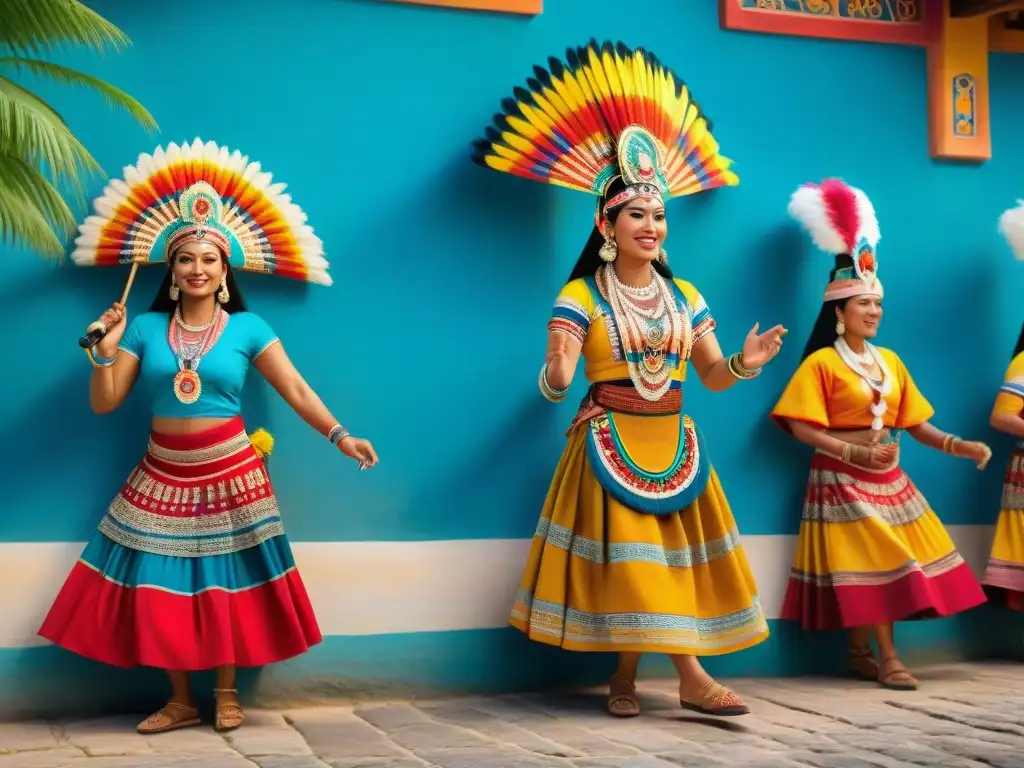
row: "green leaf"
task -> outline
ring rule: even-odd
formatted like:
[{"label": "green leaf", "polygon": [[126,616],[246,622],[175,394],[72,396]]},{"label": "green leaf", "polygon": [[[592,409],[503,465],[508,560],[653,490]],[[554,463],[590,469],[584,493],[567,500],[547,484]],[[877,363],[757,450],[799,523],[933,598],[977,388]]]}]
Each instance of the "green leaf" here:
[{"label": "green leaf", "polygon": [[83,193],[79,176],[79,169],[102,173],[102,169],[91,155],[72,133],[58,113],[37,96],[8,79],[0,76],[0,153],[22,158],[34,166],[45,165],[55,177],[64,177],[69,181],[76,196],[81,197]]},{"label": "green leaf", "polygon": [[21,158],[0,154],[0,189],[5,194],[13,194],[24,200],[29,201],[47,220],[51,228],[56,230],[58,235],[67,238],[76,230],[76,222],[74,216],[59,192],[37,169]]},{"label": "green leaf", "polygon": [[108,49],[120,52],[131,43],[126,35],[115,26],[77,0],[1,0],[0,5],[0,45],[7,46],[16,51],[38,54],[48,52],[67,45],[80,45],[101,53]]},{"label": "green leaf", "polygon": [[41,211],[33,204],[32,200],[23,196],[0,180],[0,241],[23,245],[51,260],[58,261],[64,257],[64,247],[52,229]]},{"label": "green leaf", "polygon": [[157,130],[157,123],[150,113],[138,102],[128,94],[100,79],[60,65],[42,61],[20,57],[0,57],[0,67],[20,69],[28,71],[37,76],[45,76],[59,83],[87,88],[99,93],[112,108],[125,112],[149,131]]}]

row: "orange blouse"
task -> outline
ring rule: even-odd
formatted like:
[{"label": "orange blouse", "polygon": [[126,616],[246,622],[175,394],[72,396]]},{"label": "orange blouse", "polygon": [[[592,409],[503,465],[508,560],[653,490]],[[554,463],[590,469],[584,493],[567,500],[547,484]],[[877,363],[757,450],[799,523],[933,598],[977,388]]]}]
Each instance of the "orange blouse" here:
[{"label": "orange blouse", "polygon": [[[845,363],[833,346],[829,346],[813,353],[804,360],[796,371],[770,415],[779,425],[788,430],[785,420],[801,421],[825,429],[870,429],[873,416],[870,409],[874,394],[866,382]],[[884,426],[891,429],[907,429],[928,421],[935,411],[919,390],[900,358],[890,350],[877,347],[893,378],[893,386],[885,398],[888,408],[883,417]]]}]

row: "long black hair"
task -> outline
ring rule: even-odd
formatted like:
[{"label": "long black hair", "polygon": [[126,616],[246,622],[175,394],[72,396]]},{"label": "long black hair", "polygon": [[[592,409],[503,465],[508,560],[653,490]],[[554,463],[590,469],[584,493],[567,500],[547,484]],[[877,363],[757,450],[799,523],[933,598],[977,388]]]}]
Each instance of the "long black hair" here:
[{"label": "long black hair", "polygon": [[[808,340],[801,358],[801,362],[815,352],[821,349],[832,346],[836,339],[837,309],[841,310],[845,309],[848,299],[829,300],[823,303]],[[841,269],[854,267],[852,259],[848,254],[836,255],[835,265],[830,274],[830,282],[834,280],[837,272]]]},{"label": "long black hair", "polygon": [[1022,328],[1014,349],[1011,359],[1016,357],[1019,353],[1024,352],[1024,325]]},{"label": "long black hair", "polygon": [[[172,277],[175,254],[168,261],[168,269],[148,311],[158,313],[173,314],[179,302],[171,300],[169,291],[172,283]],[[222,252],[222,262],[225,269],[225,280],[229,295],[229,301],[220,307],[229,313],[247,312],[247,305],[234,278],[234,273]]]},{"label": "long black hair", "polygon": [[[567,282],[571,282],[578,278],[594,275],[599,267],[605,263],[599,255],[599,251],[605,242],[605,238],[599,228],[595,225],[576,263],[571,272]],[[607,187],[599,198],[599,203],[602,210],[607,200],[625,190],[627,186],[624,180],[620,177],[616,177]],[[666,264],[656,260],[653,264],[656,271],[665,278],[671,280],[674,275]],[[625,206],[625,202],[607,211],[607,219],[613,225]]]}]

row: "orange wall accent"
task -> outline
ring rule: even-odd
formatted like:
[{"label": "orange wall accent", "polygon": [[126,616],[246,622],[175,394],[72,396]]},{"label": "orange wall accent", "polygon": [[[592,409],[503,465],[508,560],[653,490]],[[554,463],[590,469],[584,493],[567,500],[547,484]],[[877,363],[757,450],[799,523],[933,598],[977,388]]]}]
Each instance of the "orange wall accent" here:
[{"label": "orange wall accent", "polygon": [[989,51],[998,52],[1024,53],[1024,30],[1007,30],[1004,25],[1005,15],[990,16],[989,39]]},{"label": "orange wall accent", "polygon": [[461,9],[521,14],[526,15],[537,15],[542,13],[543,5],[543,0],[388,0],[392,2],[401,2],[442,7],[461,8]]},{"label": "orange wall accent", "polygon": [[983,16],[967,18],[949,18],[949,0],[942,0],[943,13],[934,20],[933,35],[927,50],[928,81],[929,141],[931,155],[936,158],[972,161],[983,161],[991,158],[988,60],[989,42],[988,37],[989,19]]}]

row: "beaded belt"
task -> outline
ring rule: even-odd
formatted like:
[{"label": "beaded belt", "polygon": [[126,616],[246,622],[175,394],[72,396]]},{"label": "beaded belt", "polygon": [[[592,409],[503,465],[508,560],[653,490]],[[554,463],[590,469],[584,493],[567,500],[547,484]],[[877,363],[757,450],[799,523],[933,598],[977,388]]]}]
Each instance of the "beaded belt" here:
[{"label": "beaded belt", "polygon": [[580,424],[606,412],[621,413],[635,415],[665,415],[682,413],[682,388],[671,389],[657,401],[652,402],[643,399],[632,384],[623,385],[601,382],[592,385],[583,399],[577,413],[565,435],[569,436]]},{"label": "beaded belt", "polygon": [[646,401],[632,385],[620,385],[603,382],[591,386],[589,395],[593,402],[611,412],[639,415],[654,415],[673,414],[682,412],[682,388],[670,389],[657,401]]}]

